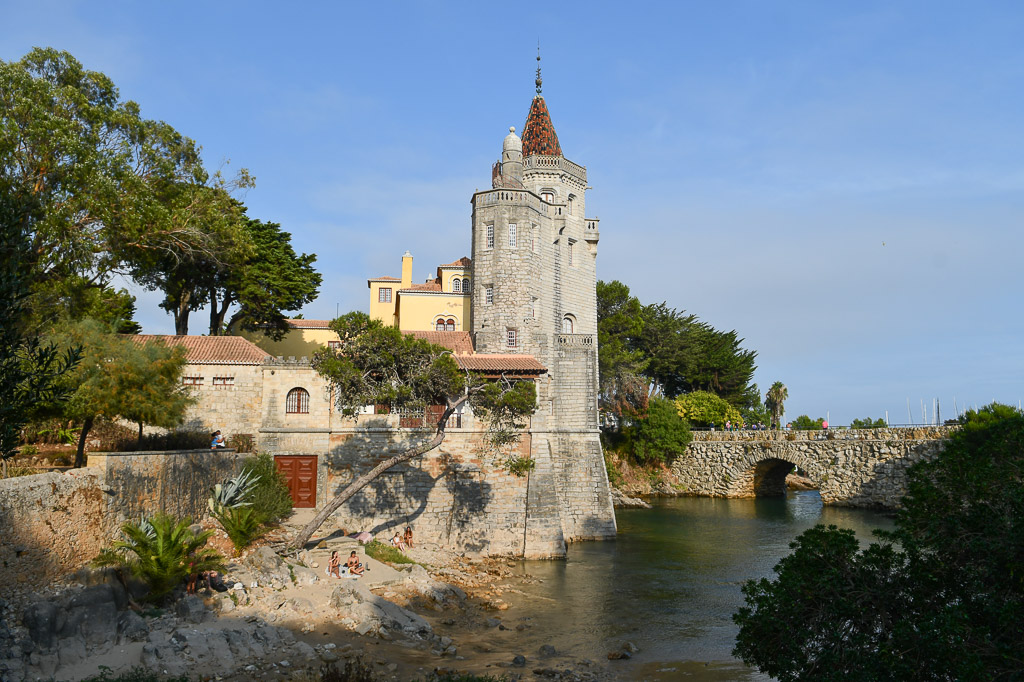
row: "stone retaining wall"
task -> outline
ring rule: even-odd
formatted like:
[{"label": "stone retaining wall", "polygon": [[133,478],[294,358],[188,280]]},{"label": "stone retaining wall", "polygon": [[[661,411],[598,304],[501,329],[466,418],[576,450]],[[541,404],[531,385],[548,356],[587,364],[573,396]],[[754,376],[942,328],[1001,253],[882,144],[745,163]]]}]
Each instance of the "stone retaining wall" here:
[{"label": "stone retaining wall", "polygon": [[719,497],[746,497],[780,495],[785,493],[785,476],[796,466],[818,485],[823,503],[841,506],[887,508],[897,508],[906,488],[906,469],[913,464],[935,456],[953,427],[920,427],[922,428],[771,432],[698,432],[685,455],[673,463],[672,470],[689,494]]},{"label": "stone retaining wall", "polygon": [[102,548],[118,537],[121,523],[162,511],[178,516],[203,517],[206,513],[206,504],[211,486],[235,472],[244,456],[231,450],[130,453],[90,453],[88,467],[61,473],[50,473],[0,480],[0,585],[24,584],[38,587],[77,569],[95,557]]}]

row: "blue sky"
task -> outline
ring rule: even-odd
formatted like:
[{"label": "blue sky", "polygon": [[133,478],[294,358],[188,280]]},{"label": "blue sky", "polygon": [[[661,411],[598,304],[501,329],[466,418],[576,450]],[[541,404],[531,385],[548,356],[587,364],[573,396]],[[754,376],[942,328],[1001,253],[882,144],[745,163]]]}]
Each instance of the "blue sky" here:
[{"label": "blue sky", "polygon": [[[835,425],[869,415],[906,423],[908,399],[915,422],[938,398],[945,418],[958,406],[1024,398],[1021,255],[1024,251],[1024,5],[1014,2],[779,2],[551,3],[540,6],[437,2],[327,3],[211,3],[0,2],[0,59],[15,60],[37,45],[69,50],[89,68],[104,72],[151,118],[163,119],[203,145],[207,167],[249,168],[258,183],[244,198],[251,216],[283,224],[299,251],[316,253],[325,282],[319,299],[302,312],[311,319],[368,306],[368,276],[399,274],[401,254],[408,248],[415,256],[414,278],[424,280],[436,265],[469,254],[470,194],[487,186],[508,125],[522,126],[532,95],[537,40],[542,44],[545,95],[565,156],[588,167],[587,214],[602,218],[598,277],[624,281],[643,302],[666,301],[723,329],[735,329],[759,355],[756,379],[764,391],[776,379],[788,385],[787,415],[829,416]],[[137,288],[140,320],[148,333],[172,332],[172,320],[157,307],[160,296]],[[191,331],[202,333],[202,313]]]}]

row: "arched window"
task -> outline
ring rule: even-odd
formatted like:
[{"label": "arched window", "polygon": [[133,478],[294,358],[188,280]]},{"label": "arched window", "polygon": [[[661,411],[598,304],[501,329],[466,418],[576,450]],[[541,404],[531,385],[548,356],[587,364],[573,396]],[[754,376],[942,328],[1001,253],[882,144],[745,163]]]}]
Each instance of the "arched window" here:
[{"label": "arched window", "polygon": [[438,319],[435,324],[435,331],[445,331],[445,321],[442,319]]},{"label": "arched window", "polygon": [[470,282],[468,278],[464,278],[462,281],[462,290],[465,294],[470,292]]},{"label": "arched window", "polygon": [[286,414],[309,414],[309,393],[303,388],[296,387],[290,390],[286,399]]},{"label": "arched window", "polygon": [[571,316],[568,315],[563,318],[562,323],[562,334],[570,334],[574,333],[574,322]]},{"label": "arched window", "polygon": [[462,282],[459,278],[455,278],[452,282],[452,290],[457,293],[461,293],[462,285],[461,287]]},{"label": "arched window", "polygon": [[452,319],[448,319],[445,326],[445,331],[455,331],[455,321]]}]

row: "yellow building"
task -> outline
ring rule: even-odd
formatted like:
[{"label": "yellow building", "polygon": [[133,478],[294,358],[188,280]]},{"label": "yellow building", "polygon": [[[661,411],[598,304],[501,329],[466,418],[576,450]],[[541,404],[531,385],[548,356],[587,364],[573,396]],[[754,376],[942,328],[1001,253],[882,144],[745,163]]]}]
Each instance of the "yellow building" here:
[{"label": "yellow building", "polygon": [[[406,252],[402,259],[402,279],[386,276],[369,279],[370,297],[369,316],[426,339],[425,332],[462,332],[456,335],[431,336],[428,340],[450,348],[457,353],[472,353],[472,345],[468,334],[471,324],[471,260],[465,257],[437,268],[436,277],[421,284],[412,284],[412,255]],[[329,327],[331,320],[287,319],[287,323],[291,329],[279,342],[260,332],[241,331],[236,333],[252,342],[272,356],[300,360],[304,358],[311,359],[317,350],[338,342],[338,335]]]},{"label": "yellow building", "polygon": [[369,279],[370,299],[369,316],[405,331],[469,331],[470,326],[472,284],[471,279],[471,260],[465,256],[454,262],[438,267],[436,277],[421,284],[413,284],[412,279],[413,256],[407,250],[402,259],[402,278],[386,276]]}]

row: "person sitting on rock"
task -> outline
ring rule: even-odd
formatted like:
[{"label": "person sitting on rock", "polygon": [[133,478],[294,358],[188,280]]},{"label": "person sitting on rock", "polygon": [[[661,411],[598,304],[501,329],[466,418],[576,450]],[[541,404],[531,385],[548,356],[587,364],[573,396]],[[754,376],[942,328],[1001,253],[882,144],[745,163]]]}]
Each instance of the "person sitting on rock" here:
[{"label": "person sitting on rock", "polygon": [[327,573],[329,577],[333,576],[341,579],[341,562],[338,550],[333,550],[327,566]]},{"label": "person sitting on rock", "polygon": [[413,533],[410,526],[405,529],[403,538],[405,545],[409,548],[413,548]]},{"label": "person sitting on rock", "polygon": [[362,575],[365,569],[363,565],[358,559],[356,551],[353,550],[350,555],[346,563],[350,573],[356,576]]},{"label": "person sitting on rock", "polygon": [[400,534],[396,531],[390,542],[395,547],[401,551],[404,551],[406,546]]}]

